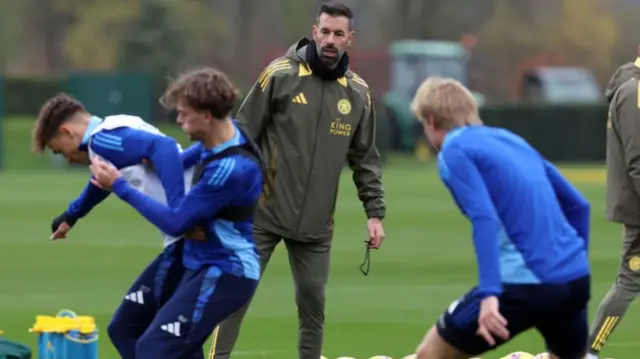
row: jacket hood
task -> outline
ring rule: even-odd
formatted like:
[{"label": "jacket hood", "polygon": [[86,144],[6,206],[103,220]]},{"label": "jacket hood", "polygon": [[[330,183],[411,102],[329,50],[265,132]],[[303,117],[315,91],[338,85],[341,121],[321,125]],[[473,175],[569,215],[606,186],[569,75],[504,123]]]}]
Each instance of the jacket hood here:
[{"label": "jacket hood", "polygon": [[630,62],[625,64],[619,67],[613,75],[605,91],[605,95],[607,102],[611,102],[614,95],[618,88],[628,81],[633,78],[640,78],[640,57],[634,62],[636,63]]},{"label": "jacket hood", "polygon": [[306,62],[306,57],[305,52],[303,48],[311,42],[310,38],[303,37],[302,39],[295,43],[286,51],[285,56],[286,57],[294,61],[299,63]]},{"label": "jacket hood", "polygon": [[308,66],[313,73],[324,80],[335,80],[350,75],[349,60],[349,55],[345,52],[335,67],[329,68],[322,64],[318,56],[314,56],[316,51],[309,51],[315,48],[315,44],[309,38],[304,37],[289,48],[285,54],[285,57],[299,64],[303,63]]}]

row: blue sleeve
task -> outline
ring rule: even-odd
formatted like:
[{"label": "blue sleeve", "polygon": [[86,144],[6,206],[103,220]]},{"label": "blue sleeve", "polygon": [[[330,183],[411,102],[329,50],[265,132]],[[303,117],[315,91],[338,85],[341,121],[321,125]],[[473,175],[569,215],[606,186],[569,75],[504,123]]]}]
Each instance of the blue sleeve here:
[{"label": "blue sleeve", "polygon": [[111,130],[98,132],[91,138],[91,149],[96,153],[119,168],[140,164],[145,158],[152,163],[155,171],[165,191],[167,203],[172,206],[177,206],[184,196],[185,187],[182,160],[177,142],[173,138],[141,130],[125,127],[121,127]]},{"label": "blue sleeve", "polygon": [[553,164],[546,161],[544,163],[548,178],[553,187],[558,201],[568,222],[576,231],[579,236],[585,240],[585,247],[588,249],[590,229],[590,205],[586,198],[568,181],[564,177]]},{"label": "blue sleeve", "polygon": [[184,150],[181,154],[183,166],[185,170],[195,166],[199,159],[202,151],[202,144],[203,143],[199,142]]},{"label": "blue sleeve", "polygon": [[502,287],[500,269],[500,251],[499,236],[501,229],[501,222],[492,201],[485,183],[476,165],[463,150],[452,144],[445,149],[439,156],[439,165],[441,177],[447,186],[460,209],[468,218],[472,225],[472,235],[477,258],[479,281],[478,294],[483,297],[502,294]]},{"label": "blue sleeve", "polygon": [[110,193],[110,192],[103,190],[89,182],[85,187],[80,196],[70,203],[66,211],[67,215],[76,221],[89,213],[91,209],[103,201]]},{"label": "blue sleeve", "polygon": [[156,201],[131,187],[124,179],[120,178],[114,183],[113,190],[116,195],[133,207],[150,222],[164,232],[173,236],[179,236],[199,223],[209,220],[215,216],[217,212],[239,196],[245,191],[247,180],[253,175],[235,169],[238,160],[234,158],[226,158],[209,166],[201,179],[176,207],[170,207]]}]

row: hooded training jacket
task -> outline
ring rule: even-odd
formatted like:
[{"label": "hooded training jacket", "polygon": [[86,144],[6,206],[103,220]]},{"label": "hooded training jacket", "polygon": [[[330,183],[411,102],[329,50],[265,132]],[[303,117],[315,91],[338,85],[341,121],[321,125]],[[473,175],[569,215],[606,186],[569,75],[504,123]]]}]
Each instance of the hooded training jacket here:
[{"label": "hooded training jacket", "polygon": [[605,93],[609,106],[607,125],[607,165],[606,210],[608,220],[628,225],[640,226],[640,81],[640,57],[633,63],[628,63],[617,69],[609,83]]},{"label": "hooded training jacket", "polygon": [[333,220],[340,175],[346,162],[353,172],[353,179],[368,218],[385,218],[385,202],[381,179],[382,173],[380,156],[375,144],[375,115],[370,91],[366,82],[351,70],[335,80],[327,80],[315,75],[308,62],[306,49],[311,40],[304,38],[289,48],[285,55],[272,61],[262,73],[241,106],[236,117],[238,122],[253,136],[260,147],[266,162],[267,174],[262,197],[255,218],[255,225],[290,239],[305,241],[314,241],[331,238],[333,230]]}]

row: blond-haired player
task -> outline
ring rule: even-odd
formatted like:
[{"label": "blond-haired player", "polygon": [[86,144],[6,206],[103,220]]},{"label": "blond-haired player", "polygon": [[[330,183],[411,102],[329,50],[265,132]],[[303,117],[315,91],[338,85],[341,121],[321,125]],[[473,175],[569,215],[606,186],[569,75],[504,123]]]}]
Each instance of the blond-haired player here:
[{"label": "blond-haired player", "polygon": [[438,168],[440,176],[461,211],[470,221],[473,228],[472,237],[477,259],[479,284],[453,302],[426,336],[417,351],[417,359],[468,359],[494,349],[524,331],[535,328],[543,335],[552,358],[575,359],[584,357],[587,346],[587,306],[590,295],[590,272],[587,255],[590,206],[583,196],[547,161],[522,138],[506,130],[482,125],[475,102],[470,92],[456,80],[433,77],[425,80],[415,95],[412,108],[423,124],[426,136],[438,151]]}]

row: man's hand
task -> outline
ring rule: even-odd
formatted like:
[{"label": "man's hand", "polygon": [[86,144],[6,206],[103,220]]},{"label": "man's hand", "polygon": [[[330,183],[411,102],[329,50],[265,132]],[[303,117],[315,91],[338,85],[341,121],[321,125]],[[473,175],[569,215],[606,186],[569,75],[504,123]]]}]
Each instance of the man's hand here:
[{"label": "man's hand", "polygon": [[121,177],[120,173],[112,164],[108,163],[97,157],[94,157],[92,161],[91,165],[89,166],[93,176],[91,183],[104,190],[111,191],[113,184],[117,179]]},{"label": "man's hand", "polygon": [[507,320],[499,313],[499,302],[497,296],[491,296],[482,300],[478,322],[478,327],[477,334],[481,336],[491,346],[497,345],[494,336],[496,336],[504,340],[509,339],[510,334],[507,328]]},{"label": "man's hand", "polygon": [[205,229],[201,226],[197,226],[184,233],[184,236],[186,239],[200,241],[205,241],[207,240],[206,233]]},{"label": "man's hand", "polygon": [[376,249],[380,248],[385,238],[385,235],[381,219],[376,218],[370,218],[367,222],[367,226],[369,237],[369,248]]},{"label": "man's hand", "polygon": [[51,240],[64,239],[68,236],[67,235],[71,228],[71,226],[65,222],[62,222],[52,234],[50,238]]},{"label": "man's hand", "polygon": [[68,216],[66,211],[60,215],[52,220],[51,227],[52,234],[50,238],[52,240],[62,239],[66,238],[67,234],[74,225],[76,221]]},{"label": "man's hand", "polygon": [[149,169],[149,170],[154,171],[153,163],[149,160],[147,159],[143,159],[143,165]]}]

